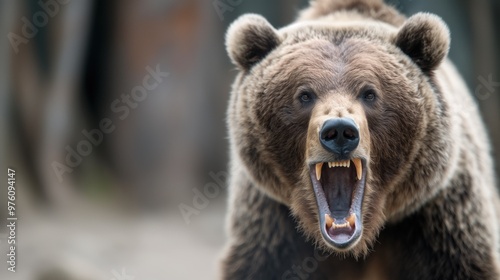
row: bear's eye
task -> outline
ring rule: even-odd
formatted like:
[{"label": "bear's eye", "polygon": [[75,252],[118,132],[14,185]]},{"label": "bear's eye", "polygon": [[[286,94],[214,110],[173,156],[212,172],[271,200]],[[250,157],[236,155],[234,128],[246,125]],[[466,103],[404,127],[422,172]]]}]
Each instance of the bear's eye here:
[{"label": "bear's eye", "polygon": [[362,93],[362,97],[364,101],[371,102],[375,101],[377,96],[375,90],[371,89],[365,89]]},{"label": "bear's eye", "polygon": [[313,98],[313,94],[311,92],[303,91],[305,92],[301,92],[299,96],[299,99],[301,103],[306,104],[312,102],[314,97]]}]

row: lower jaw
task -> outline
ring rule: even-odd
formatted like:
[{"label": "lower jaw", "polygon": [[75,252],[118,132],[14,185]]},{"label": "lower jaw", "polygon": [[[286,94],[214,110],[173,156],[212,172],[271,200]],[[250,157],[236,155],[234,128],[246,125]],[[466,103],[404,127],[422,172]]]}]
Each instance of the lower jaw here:
[{"label": "lower jaw", "polygon": [[356,245],[361,238],[362,230],[362,226],[361,221],[356,218],[356,222],[352,225],[347,226],[338,228],[334,228],[335,226],[328,227],[326,224],[321,223],[321,232],[324,239],[330,246],[339,251],[345,251],[350,249]]}]

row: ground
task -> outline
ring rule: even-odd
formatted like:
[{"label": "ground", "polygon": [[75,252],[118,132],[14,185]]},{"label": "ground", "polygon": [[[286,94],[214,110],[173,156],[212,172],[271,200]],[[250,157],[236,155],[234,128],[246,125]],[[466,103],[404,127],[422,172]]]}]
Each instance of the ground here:
[{"label": "ground", "polygon": [[[55,215],[42,212],[20,215],[18,234],[17,238],[19,243],[17,272],[14,274],[6,271],[6,256],[2,253],[1,260],[0,279],[19,280],[64,280],[82,279],[101,280],[123,279],[150,280],[175,279],[179,280],[204,279],[217,279],[217,263],[224,240],[224,203],[214,204],[198,216],[193,216],[192,224],[186,225],[180,214],[174,211],[164,214],[151,214],[133,215],[121,213],[107,214],[93,210],[86,211],[59,213]],[[2,237],[1,252],[6,252],[5,231],[1,231]],[[134,276],[136,278],[127,278],[123,275]],[[118,276],[113,275],[112,269],[116,272]],[[72,279],[65,274],[70,272]]]}]

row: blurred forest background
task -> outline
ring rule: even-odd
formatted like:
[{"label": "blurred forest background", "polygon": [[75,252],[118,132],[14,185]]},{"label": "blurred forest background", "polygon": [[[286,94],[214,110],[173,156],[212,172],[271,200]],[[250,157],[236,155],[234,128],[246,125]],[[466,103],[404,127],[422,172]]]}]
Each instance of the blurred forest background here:
[{"label": "blurred forest background", "polygon": [[[7,215],[7,166],[16,170],[18,228],[17,273],[6,271],[7,233],[5,226],[0,227],[0,279],[120,279],[120,275],[129,275],[139,279],[217,279],[217,259],[224,244],[225,187],[223,182],[227,165],[227,144],[225,128],[225,112],[231,83],[236,73],[225,53],[224,34],[228,25],[240,15],[248,12],[262,14],[277,28],[294,21],[299,9],[306,6],[307,0],[126,0],[0,0],[0,181],[0,225],[4,225]],[[422,10],[439,14],[450,26],[452,37],[451,58],[465,78],[480,107],[496,151],[496,170],[500,165],[500,44],[500,0],[394,0],[389,2],[408,15]],[[122,95],[129,95],[150,76],[158,82],[127,109],[114,105],[126,106]],[[91,143],[85,134],[100,128],[108,118],[115,130],[100,137],[95,133],[91,151],[82,142]],[[67,155],[79,148],[87,154],[79,160],[73,157],[74,168],[67,164]],[[168,77],[151,75],[152,71],[168,72]],[[198,196],[208,188],[213,191],[203,199]]]}]

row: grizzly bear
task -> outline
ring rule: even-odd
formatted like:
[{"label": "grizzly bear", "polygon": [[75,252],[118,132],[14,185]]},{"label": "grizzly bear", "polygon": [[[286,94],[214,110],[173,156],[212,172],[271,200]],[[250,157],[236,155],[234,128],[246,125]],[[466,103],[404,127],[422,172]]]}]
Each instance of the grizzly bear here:
[{"label": "grizzly bear", "polygon": [[228,223],[229,239],[221,267],[222,279],[500,279],[499,258],[498,198],[487,136],[476,105],[463,80],[447,58],[450,42],[449,29],[439,17],[424,12],[407,18],[380,0],[315,0],[302,12],[296,22],[278,30],[259,15],[243,15],[229,27],[226,38],[227,53],[239,71],[233,86],[228,111],[228,122],[230,145],[230,201]]}]

